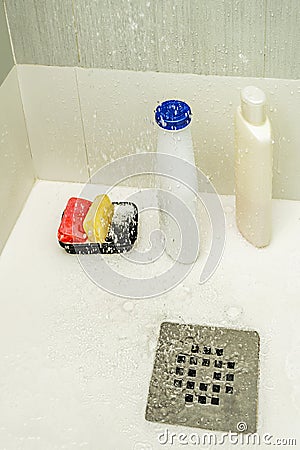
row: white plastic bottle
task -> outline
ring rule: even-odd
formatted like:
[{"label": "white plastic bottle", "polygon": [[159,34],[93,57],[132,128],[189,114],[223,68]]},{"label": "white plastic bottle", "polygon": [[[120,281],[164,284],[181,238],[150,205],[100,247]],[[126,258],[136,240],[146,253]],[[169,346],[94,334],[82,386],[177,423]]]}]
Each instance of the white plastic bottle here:
[{"label": "white plastic bottle", "polygon": [[239,230],[244,237],[252,244],[257,247],[265,247],[270,243],[272,226],[272,171],[273,159],[272,140],[270,123],[266,113],[266,97],[263,91],[256,87],[251,86],[244,88],[241,92],[241,106],[239,106],[236,113],[235,130],[235,183],[236,205],[236,219]]},{"label": "white plastic bottle", "polygon": [[[174,218],[183,219],[188,207],[196,222],[197,200],[197,191],[198,185],[191,131],[189,125],[191,121],[191,109],[185,102],[177,100],[169,100],[160,104],[156,109],[155,114],[155,118],[158,125],[157,152],[163,154],[174,156],[191,164],[187,166],[183,164],[178,166],[175,162],[172,169],[175,179],[172,179],[164,176],[160,177],[160,189],[171,193],[182,202],[183,207],[178,207],[178,203],[169,198],[166,202],[162,193],[158,196],[159,206],[161,210],[160,217],[160,227],[165,236],[166,253],[173,259],[184,264],[190,264],[194,262],[198,254],[199,240],[199,236],[195,237],[194,227],[186,228],[189,224],[185,223],[181,230],[176,225]],[[159,158],[157,170],[163,173],[169,172],[173,163],[170,159],[163,162]],[[191,239],[185,242],[183,251],[180,255],[182,240],[181,232],[186,234],[190,232]],[[181,181],[183,179],[188,180],[189,187],[185,186]],[[170,215],[165,212],[168,211]]]}]

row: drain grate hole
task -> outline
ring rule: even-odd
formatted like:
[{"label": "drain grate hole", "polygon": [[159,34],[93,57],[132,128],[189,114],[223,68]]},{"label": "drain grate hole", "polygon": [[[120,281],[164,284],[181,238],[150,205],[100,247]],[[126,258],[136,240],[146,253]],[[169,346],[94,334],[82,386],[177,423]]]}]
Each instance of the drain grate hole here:
[{"label": "drain grate hole", "polygon": [[200,396],[202,395],[198,396],[198,403],[205,404],[206,404],[206,396]]},{"label": "drain grate hole", "polygon": [[194,353],[199,353],[199,345],[192,345],[191,352]]},{"label": "drain grate hole", "polygon": [[226,374],[226,381],[234,381],[234,374],[230,373],[228,374]]},{"label": "drain grate hole", "polygon": [[187,386],[186,384],[187,389],[194,389],[195,385],[195,382],[191,381],[187,381]]},{"label": "drain grate hole", "polygon": [[195,369],[191,369],[191,367],[188,371],[188,376],[191,377],[196,377],[196,370]]},{"label": "drain grate hole", "polygon": [[216,368],[222,368],[223,362],[220,360],[215,360],[215,364],[214,364]]},{"label": "drain grate hole", "polygon": [[235,362],[231,361],[230,360],[227,364],[227,368],[232,369],[236,368],[235,367]]},{"label": "drain grate hole", "polygon": [[215,380],[221,380],[221,373],[219,372],[214,372],[213,377]]},{"label": "drain grate hole", "polygon": [[219,393],[220,391],[221,386],[219,385],[213,385],[212,389],[214,393]]},{"label": "drain grate hole", "polygon": [[203,358],[202,361],[202,366],[209,366],[210,364],[210,360],[205,358]]},{"label": "drain grate hole", "polygon": [[231,386],[226,386],[225,391],[227,394],[233,394],[233,387]]},{"label": "drain grate hole", "polygon": [[176,367],[176,375],[183,376],[184,374],[184,369],[180,367]]},{"label": "drain grate hole", "polygon": [[174,386],[180,388],[182,387],[182,380],[179,380],[175,379],[174,382]]},{"label": "drain grate hole", "polygon": [[198,358],[193,356],[191,357],[190,358],[190,364],[193,365],[197,365],[198,359]]},{"label": "drain grate hole", "polygon": [[201,391],[207,391],[208,385],[204,383],[200,383],[200,386],[199,387]]},{"label": "drain grate hole", "polygon": [[211,404],[214,405],[219,405],[219,398],[217,397],[212,397],[211,400]]},{"label": "drain grate hole", "polygon": [[216,355],[218,356],[222,356],[223,354],[223,349],[221,348],[216,348]]},{"label": "drain grate hole", "polygon": [[178,363],[185,363],[186,359],[186,356],[184,355],[178,355],[177,360]]},{"label": "drain grate hole", "polygon": [[206,354],[211,354],[211,347],[204,346],[203,353]]},{"label": "drain grate hole", "polygon": [[185,402],[188,403],[193,403],[193,395],[191,394],[186,394],[185,397]]}]

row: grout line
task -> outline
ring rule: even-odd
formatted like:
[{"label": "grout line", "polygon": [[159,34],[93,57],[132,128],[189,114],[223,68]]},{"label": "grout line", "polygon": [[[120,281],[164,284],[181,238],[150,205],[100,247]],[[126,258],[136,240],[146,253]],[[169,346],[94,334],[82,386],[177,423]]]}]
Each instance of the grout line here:
[{"label": "grout line", "polygon": [[161,67],[161,65],[159,62],[160,55],[159,50],[159,45],[158,26],[157,19],[158,15],[157,6],[157,2],[155,2],[154,5],[154,18],[153,16],[154,24],[154,29],[155,51],[155,67],[153,71],[153,72],[158,73],[159,71],[159,67]]},{"label": "grout line", "polygon": [[5,15],[8,31],[10,42],[12,53],[15,66],[17,64],[16,59],[14,47],[12,39],[12,36],[9,21],[8,17],[6,4],[6,0],[3,0],[3,3]]},{"label": "grout line", "polygon": [[89,161],[88,153],[87,149],[86,136],[83,118],[81,100],[79,90],[78,76],[77,71],[79,69],[75,68],[74,67],[75,75],[76,85],[78,101],[79,105],[80,117],[82,128],[84,143],[86,158],[87,167],[89,182],[91,178],[91,171]]},{"label": "grout line", "polygon": [[267,16],[268,0],[265,0],[264,3],[265,10],[264,15],[264,51],[263,70],[263,78],[267,77],[266,76],[266,59],[267,41]]},{"label": "grout line", "polygon": [[75,11],[75,4],[74,0],[72,0],[72,4],[73,20],[74,30],[75,34],[75,38],[77,53],[78,61],[79,67],[80,65],[81,59],[79,43],[78,32],[78,24]]},{"label": "grout line", "polygon": [[[273,123],[272,125],[273,129],[272,138],[275,142],[277,138],[277,151],[273,156],[273,167],[277,175],[280,175],[280,168],[281,146],[280,137],[281,133],[279,131],[279,127],[277,124],[276,128]],[[265,13],[264,34],[264,61],[263,74],[263,78],[266,79],[266,70],[267,48],[267,26],[268,4],[268,0],[265,0]],[[274,189],[274,184],[273,186],[273,191]],[[274,151],[274,146],[273,149]]]},{"label": "grout line", "polygon": [[23,99],[21,88],[20,89],[19,70],[18,71],[19,64],[15,66],[17,78],[18,93],[19,92],[20,99],[23,115],[25,126],[28,143],[29,149],[30,154],[32,162],[34,176],[36,181],[38,179],[38,175],[37,170],[35,165],[35,161],[33,156],[31,144],[28,127],[26,116]]}]

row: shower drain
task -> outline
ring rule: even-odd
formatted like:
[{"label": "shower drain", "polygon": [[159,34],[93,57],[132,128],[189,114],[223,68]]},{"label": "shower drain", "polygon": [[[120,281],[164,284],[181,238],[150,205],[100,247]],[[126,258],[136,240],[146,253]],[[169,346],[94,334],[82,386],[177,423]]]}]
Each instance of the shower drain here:
[{"label": "shower drain", "polygon": [[256,431],[258,391],[259,357],[259,336],[257,332],[193,325],[187,325],[165,322],[161,327],[153,372],[150,384],[146,414],[146,419],[149,421],[196,427],[212,430],[252,433]]}]

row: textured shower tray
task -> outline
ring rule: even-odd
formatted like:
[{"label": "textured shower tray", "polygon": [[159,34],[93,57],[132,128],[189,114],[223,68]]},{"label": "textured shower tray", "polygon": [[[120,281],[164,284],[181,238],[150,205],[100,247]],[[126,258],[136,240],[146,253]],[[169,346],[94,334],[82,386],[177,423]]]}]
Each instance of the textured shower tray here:
[{"label": "textured shower tray", "polygon": [[[299,323],[300,307],[300,201],[274,201],[273,242],[267,249],[256,250],[243,240],[236,230],[233,197],[222,197],[226,216],[226,245],[222,262],[213,277],[203,285],[199,284],[200,269],[198,263],[185,280],[173,290],[158,298],[141,300],[123,299],[102,291],[86,276],[76,257],[68,255],[57,245],[56,234],[62,211],[68,198],[81,195],[83,186],[75,183],[40,182],[35,185],[0,258],[0,357],[1,361],[0,388],[0,447],[7,450],[52,450],[56,449],[109,450],[179,450],[204,446],[183,446],[175,437],[173,444],[162,445],[158,439],[160,435],[214,433],[221,440],[222,432],[187,426],[144,420],[161,323],[172,322],[170,334],[167,323],[162,327],[167,341],[159,343],[162,360],[166,358],[165,388],[174,394],[175,406],[181,411],[189,411],[187,421],[199,411],[199,420],[218,429],[223,428],[225,414],[234,432],[239,421],[244,421],[252,431],[257,417],[257,432],[261,437],[266,433],[272,436],[272,445],[247,446],[250,449],[277,448],[274,444],[277,438],[297,438],[300,446],[300,349]],[[148,239],[149,233],[158,223],[150,210],[147,217],[140,214],[138,239],[135,248],[139,248],[143,236]],[[258,412],[256,417],[256,394],[258,339],[256,334],[226,331],[226,330],[256,330],[260,337],[259,366]],[[127,200],[127,193],[121,188],[112,201]],[[226,443],[219,449],[242,450],[247,447]],[[122,255],[110,255],[109,260],[117,266]],[[162,418],[153,410],[147,418],[154,420]],[[245,395],[249,396],[250,408],[244,408]],[[221,373],[221,379],[212,379],[214,372]],[[196,377],[188,376],[189,370],[196,370]],[[226,380],[226,374],[234,374],[234,380]],[[207,230],[202,221],[203,241]],[[222,361],[222,367],[213,367],[216,361]],[[160,396],[165,403],[168,397],[166,392]],[[182,336],[184,342],[176,344],[176,338]],[[200,389],[200,383],[208,385],[206,391]],[[220,392],[213,392],[214,386],[220,385]],[[232,419],[227,411],[231,411],[236,415]],[[197,364],[191,363],[191,358],[197,358]],[[199,324],[189,329],[186,324]],[[191,339],[183,344],[192,331]],[[150,400],[154,406],[155,395]],[[283,448],[298,448],[287,445]],[[228,367],[229,362],[237,365]]]}]

